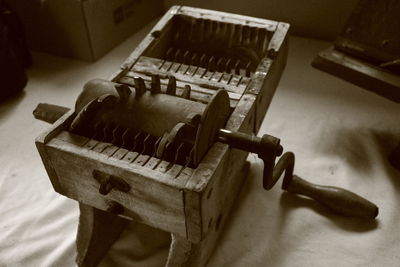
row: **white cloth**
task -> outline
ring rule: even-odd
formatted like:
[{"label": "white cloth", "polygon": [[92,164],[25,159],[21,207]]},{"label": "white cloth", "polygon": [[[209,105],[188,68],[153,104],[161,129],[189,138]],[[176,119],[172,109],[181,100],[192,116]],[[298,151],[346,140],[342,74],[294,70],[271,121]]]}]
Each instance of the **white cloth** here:
[{"label": "white cloth", "polygon": [[[398,223],[400,215],[399,207],[400,172],[392,168],[386,157],[400,140],[399,105],[310,67],[311,60],[329,43],[296,37],[290,39],[289,54],[286,69],[260,131],[279,137],[285,150],[294,151],[297,157],[295,173],[315,183],[338,186],[352,190],[376,203],[381,210],[376,222],[365,223],[330,214],[313,201],[283,193],[279,183],[270,191],[262,190],[262,163],[254,154],[248,157],[252,163],[247,183],[224,231],[220,242],[209,262],[210,266],[399,266],[400,234]],[[93,78],[106,78],[113,73],[149,30],[147,26],[100,60],[92,64],[35,53],[33,67],[28,71],[29,81],[24,94],[15,99],[0,105],[0,240],[0,266],[74,266],[76,229],[79,215],[77,203],[57,194],[53,190],[34,144],[34,138],[50,126],[33,119],[31,112],[40,101],[72,107],[84,83]],[[139,236],[133,231],[125,231],[100,266],[158,266],[167,256],[167,235],[159,235],[160,245],[153,243],[147,228],[143,227]],[[138,229],[132,226],[130,230]]]}]

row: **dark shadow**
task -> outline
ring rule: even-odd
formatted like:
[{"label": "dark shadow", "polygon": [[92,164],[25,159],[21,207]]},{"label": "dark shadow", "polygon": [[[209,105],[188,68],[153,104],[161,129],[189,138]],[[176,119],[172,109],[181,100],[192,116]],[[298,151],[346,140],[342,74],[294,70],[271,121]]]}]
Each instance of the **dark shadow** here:
[{"label": "dark shadow", "polygon": [[390,177],[394,187],[396,190],[400,190],[400,170],[391,164],[389,158],[391,154],[396,148],[400,143],[400,133],[397,134],[380,131],[372,131],[372,137],[374,141],[378,146],[379,154],[382,155],[380,164],[383,165],[386,172],[386,175]]},{"label": "dark shadow", "polygon": [[342,128],[330,134],[334,137],[329,142],[325,140],[325,141],[317,144],[314,150],[327,155],[337,156],[345,161],[353,168],[360,172],[365,173],[369,172],[374,163],[374,159],[370,157],[371,153],[371,144],[375,144],[375,146],[382,156],[383,161],[389,162],[387,159],[400,140],[400,134],[396,135],[393,133],[382,131],[378,131],[374,129],[356,128]]},{"label": "dark shadow", "polygon": [[0,100],[0,121],[3,117],[7,116],[7,114],[13,110],[19,105],[26,95],[25,91],[23,90],[12,96],[8,97],[5,99]]},{"label": "dark shadow", "polygon": [[370,171],[372,162],[367,153],[367,149],[370,144],[365,142],[366,138],[360,138],[360,134],[366,135],[365,131],[362,133],[359,132],[362,130],[352,129],[348,129],[342,128],[331,134],[332,138],[328,140],[324,140],[323,142],[319,142],[315,148],[315,150],[324,154],[336,156],[342,159],[348,163],[352,167],[357,170],[365,173]]},{"label": "dark shadow", "polygon": [[365,232],[373,230],[378,227],[379,221],[375,219],[376,220],[365,220],[352,217],[347,217],[336,214],[331,210],[327,208],[315,201],[309,198],[284,192],[283,192],[280,199],[280,204],[284,212],[287,213],[291,210],[296,208],[305,207],[309,208],[315,212],[327,218],[337,226],[344,230],[354,232]]}]

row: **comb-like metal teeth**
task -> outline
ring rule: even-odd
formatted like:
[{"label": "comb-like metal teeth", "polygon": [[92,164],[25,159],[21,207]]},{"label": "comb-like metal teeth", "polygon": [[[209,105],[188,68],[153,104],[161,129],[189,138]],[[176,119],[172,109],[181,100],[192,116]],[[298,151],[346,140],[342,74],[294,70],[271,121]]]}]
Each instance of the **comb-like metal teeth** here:
[{"label": "comb-like metal teeth", "polygon": [[150,155],[150,156],[154,154],[154,145],[157,140],[155,137],[149,134],[147,134],[144,140],[143,145],[143,149],[141,153],[145,155]]},{"label": "comb-like metal teeth", "polygon": [[174,164],[181,164],[180,161],[180,160],[182,157],[182,152],[184,144],[185,143],[181,143],[178,147],[176,151],[174,160]]},{"label": "comb-like metal teeth", "polygon": [[200,60],[199,65],[204,68],[208,67],[207,66],[207,58],[206,54],[203,53],[200,58]]},{"label": "comb-like metal teeth", "polygon": [[165,144],[165,149],[163,155],[163,160],[165,160],[169,162],[173,162],[175,157],[177,146],[178,145],[174,142],[167,142],[166,146]]},{"label": "comb-like metal teeth", "polygon": [[202,42],[205,40],[206,40],[205,35],[206,23],[205,19],[201,19],[200,22],[200,30],[198,31],[199,35],[199,41]]},{"label": "comb-like metal teeth", "polygon": [[190,61],[190,54],[189,50],[186,50],[183,55],[183,60],[182,60],[184,64],[191,64],[189,63]]},{"label": "comb-like metal teeth", "polygon": [[222,41],[226,40],[226,36],[227,24],[222,22],[219,22],[218,25],[219,33],[219,37],[221,41]]},{"label": "comb-like metal teeth", "polygon": [[225,71],[224,68],[224,63],[223,65],[224,61],[224,58],[222,57],[220,58],[219,58],[216,64],[217,71],[223,72]]},{"label": "comb-like metal teeth", "polygon": [[163,137],[159,137],[159,139],[158,137],[154,144],[153,151],[154,151],[152,155],[154,158],[154,156],[157,157],[157,150],[160,143]]},{"label": "comb-like metal teeth", "polygon": [[190,85],[185,85],[185,87],[182,93],[181,97],[186,99],[190,99],[191,89]]},{"label": "comb-like metal teeth", "polygon": [[228,58],[226,62],[225,63],[225,72],[230,73],[231,73],[232,66],[231,68],[232,61],[231,58]]},{"label": "comb-like metal teeth", "polygon": [[234,42],[235,30],[235,25],[233,24],[227,24],[226,34],[227,44],[227,49],[229,49],[233,46]]},{"label": "comb-like metal teeth", "polygon": [[135,96],[139,97],[139,96],[143,95],[146,91],[146,87],[143,78],[139,77],[134,77],[135,90],[136,94]]},{"label": "comb-like metal teeth", "polygon": [[186,156],[186,162],[185,166],[191,166],[193,164],[193,160],[194,148],[195,150],[194,146],[190,149],[190,153],[189,151],[187,158]]},{"label": "comb-like metal teeth", "polygon": [[175,164],[186,165],[187,160],[186,160],[190,153],[191,147],[191,145],[186,143],[181,143],[178,147],[175,155],[174,162]]},{"label": "comb-like metal teeth", "polygon": [[221,23],[218,21],[214,21],[214,37],[218,42],[222,41],[221,30]]},{"label": "comb-like metal teeth", "polygon": [[135,135],[134,140],[134,148],[133,146],[132,150],[138,152],[142,151],[143,147],[143,142],[146,136],[143,132],[139,132]]},{"label": "comb-like metal teeth", "polygon": [[180,37],[181,39],[181,35],[180,32],[181,34],[180,30],[176,30],[178,31],[175,31],[175,36],[174,34],[173,39],[175,42],[179,42]]},{"label": "comb-like metal teeth", "polygon": [[170,76],[169,79],[166,91],[166,94],[172,95],[176,95],[176,78],[174,76]]},{"label": "comb-like metal teeth", "polygon": [[179,49],[177,49],[174,55],[174,61],[177,62],[181,62],[182,51]]},{"label": "comb-like metal teeth", "polygon": [[208,19],[205,19],[204,22],[204,39],[207,41],[209,41],[212,35],[212,21]]},{"label": "comb-like metal teeth", "polygon": [[151,92],[152,94],[156,94],[161,92],[160,77],[158,75],[154,75],[152,76],[151,87]]},{"label": "comb-like metal teeth", "polygon": [[238,60],[240,59],[236,60],[234,67],[235,71],[235,74],[238,74],[239,76],[240,72],[240,60]]},{"label": "comb-like metal teeth", "polygon": [[121,146],[123,142],[122,137],[123,132],[123,128],[119,126],[116,126],[112,132],[112,136],[113,136],[111,143],[116,146]]},{"label": "comb-like metal teeth", "polygon": [[234,30],[233,41],[233,45],[237,45],[240,46],[241,44],[241,25],[237,24],[235,24]]},{"label": "comb-like metal teeth", "polygon": [[246,64],[245,69],[247,78],[248,77],[250,77],[251,71],[251,61],[250,61]]},{"label": "comb-like metal teeth", "polygon": [[246,26],[243,26],[242,31],[242,45],[246,47],[249,47],[250,45],[250,27],[248,25],[244,25]]},{"label": "comb-like metal teeth", "polygon": [[190,61],[190,63],[189,64],[197,66],[198,65],[199,65],[198,59],[198,55],[195,53],[194,53],[191,58]]},{"label": "comb-like metal teeth", "polygon": [[172,47],[171,47],[167,50],[166,55],[166,59],[169,61],[173,61],[173,58],[174,52]]},{"label": "comb-like metal teeth", "polygon": [[122,84],[118,84],[120,85],[116,85],[115,88],[117,90],[119,97],[119,102],[122,103],[126,103],[128,100],[131,93],[130,87],[128,85]]},{"label": "comb-like metal teeth", "polygon": [[168,138],[169,134],[168,133],[164,133],[164,134],[160,139],[158,142],[156,150],[156,156],[159,158],[163,158],[164,154],[165,148],[168,142]]},{"label": "comb-like metal teeth", "polygon": [[196,19],[192,17],[190,17],[189,25],[189,29],[188,40],[191,42],[193,42],[193,40],[196,34],[195,27]]},{"label": "comb-like metal teeth", "polygon": [[208,70],[214,72],[215,70],[215,65],[216,65],[215,61],[215,57],[213,56],[211,56],[208,62],[208,67],[206,68],[210,69]]},{"label": "comb-like metal teeth", "polygon": [[113,131],[115,127],[114,126],[112,122],[108,123],[106,123],[103,129],[103,139],[100,141],[105,142],[111,142],[113,138]]},{"label": "comb-like metal teeth", "polygon": [[101,121],[97,121],[99,122],[96,122],[93,128],[93,135],[92,139],[98,140],[102,140],[103,138],[103,123]]},{"label": "comb-like metal teeth", "polygon": [[265,29],[259,28],[258,32],[258,36],[257,41],[258,42],[257,47],[261,54],[262,55],[264,55],[266,51],[267,42],[268,42]]},{"label": "comb-like metal teeth", "polygon": [[257,51],[258,56],[262,56],[258,53],[257,48],[257,38],[258,28],[254,27],[251,27],[250,30],[250,37],[251,45],[250,43],[251,48],[252,48]]},{"label": "comb-like metal teeth", "polygon": [[129,150],[133,148],[134,142],[134,134],[133,130],[129,129],[127,129],[123,132],[122,137],[122,147]]}]

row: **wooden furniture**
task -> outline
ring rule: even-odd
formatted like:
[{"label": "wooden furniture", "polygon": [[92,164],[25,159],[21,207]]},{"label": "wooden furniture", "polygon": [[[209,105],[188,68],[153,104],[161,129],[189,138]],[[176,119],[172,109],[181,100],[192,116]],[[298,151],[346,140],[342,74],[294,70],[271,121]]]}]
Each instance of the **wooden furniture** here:
[{"label": "wooden furniture", "polygon": [[[397,18],[400,13],[400,2],[396,0],[387,0],[378,2],[371,0],[360,0],[356,6],[341,34],[337,38],[333,46],[319,53],[312,63],[313,66],[380,95],[393,101],[400,102],[400,20]],[[400,169],[400,143],[390,156],[390,160],[393,166]]]},{"label": "wooden furniture", "polygon": [[334,46],[329,48],[318,55],[313,62],[313,66],[317,68],[332,74],[352,83],[372,91],[393,101],[400,102],[400,38],[400,22],[397,17],[400,11],[400,3],[395,0],[386,0],[378,3],[372,0],[360,0],[347,22],[342,32],[335,41]]},{"label": "wooden furniture", "polygon": [[312,197],[345,214],[371,219],[376,217],[378,210],[375,205],[347,191],[331,187],[326,188],[310,184],[293,175],[294,155],[286,152],[274,169],[276,157],[283,153],[278,138],[266,135],[261,138],[255,137],[271,100],[286,62],[288,24],[202,9],[177,6],[171,8],[140,44],[110,80],[97,79],[88,82],[76,102],[75,110],[58,109],[58,115],[48,116],[43,105],[34,112],[35,116],[54,123],[50,129],[37,139],[36,144],[55,191],[79,202],[81,212],[77,242],[77,262],[79,266],[96,266],[113,243],[131,220],[171,233],[171,246],[166,266],[204,266],[228,217],[233,203],[245,180],[248,167],[246,160],[249,151],[257,153],[264,161],[264,187],[269,190],[285,170],[284,189]]},{"label": "wooden furniture", "polygon": [[[233,202],[246,177],[246,159],[248,152],[230,148],[220,143],[214,143],[196,168],[176,164],[147,155],[136,155],[132,152],[118,154],[121,158],[110,156],[114,147],[101,147],[103,143],[68,132],[68,127],[76,115],[73,110],[56,121],[52,128],[37,139],[37,146],[55,190],[80,202],[81,215],[77,242],[78,252],[77,263],[81,266],[96,266],[108,249],[131,219],[172,233],[171,252],[166,266],[179,266],[187,264],[194,266],[203,266],[212,250],[219,232],[227,219]],[[110,81],[135,87],[134,77],[141,77],[147,88],[151,87],[151,78],[159,74],[161,91],[166,92],[170,76],[176,77],[176,95],[182,95],[186,85],[190,85],[190,99],[196,103],[208,103],[217,88],[224,88],[228,94],[232,111],[226,125],[226,129],[246,133],[257,133],[286,63],[288,24],[212,11],[177,6],[170,9],[123,64]],[[132,190],[126,193],[115,188],[105,195],[99,193],[100,183],[92,176],[95,169],[100,176],[122,177]]]}]

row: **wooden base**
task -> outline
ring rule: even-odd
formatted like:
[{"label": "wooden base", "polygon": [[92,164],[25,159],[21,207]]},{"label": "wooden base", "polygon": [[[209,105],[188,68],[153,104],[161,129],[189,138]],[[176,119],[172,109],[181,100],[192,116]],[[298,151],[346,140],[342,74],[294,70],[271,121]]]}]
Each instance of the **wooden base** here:
[{"label": "wooden base", "polygon": [[116,241],[129,222],[129,221],[111,213],[103,211],[87,205],[79,203],[80,211],[79,223],[77,237],[77,255],[76,262],[79,267],[88,267],[97,266],[115,241]]},{"label": "wooden base", "polygon": [[[81,267],[90,267],[98,265],[109,249],[129,223],[129,221],[111,213],[100,210],[81,203],[80,204],[80,214],[77,241],[77,265]],[[213,252],[218,239],[233,207],[235,200],[227,202],[224,212],[224,216],[218,218],[215,225],[199,243],[193,243],[185,238],[171,232],[171,241],[168,258],[165,267],[181,267],[185,266],[198,267],[207,265],[208,260]],[[241,177],[237,180],[242,182],[237,186],[238,190],[237,195],[239,194],[248,172],[250,163],[246,161],[241,170],[237,175]]]},{"label": "wooden base", "polygon": [[399,76],[384,69],[348,55],[331,47],[319,53],[312,63],[314,67],[336,76],[347,81],[371,91],[372,91],[395,102],[400,102],[400,76]]}]

